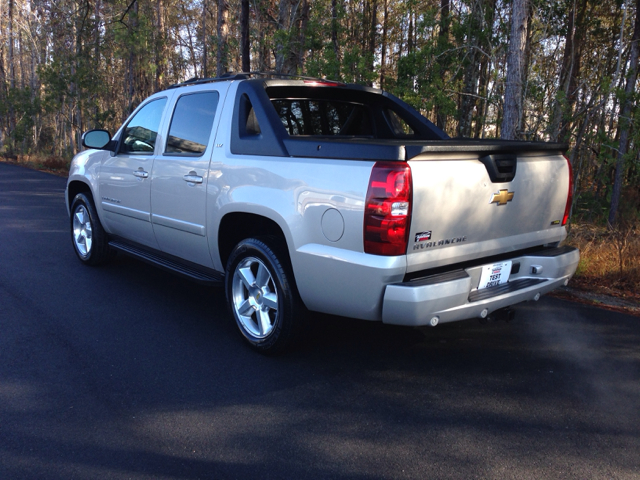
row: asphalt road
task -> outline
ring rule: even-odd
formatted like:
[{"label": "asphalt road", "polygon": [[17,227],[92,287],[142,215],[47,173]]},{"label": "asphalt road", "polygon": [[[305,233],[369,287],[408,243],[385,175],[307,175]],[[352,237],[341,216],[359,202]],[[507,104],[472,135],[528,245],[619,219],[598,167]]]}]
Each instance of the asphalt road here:
[{"label": "asphalt road", "polygon": [[202,287],[121,255],[106,267],[83,267],[73,254],[63,196],[65,179],[0,163],[0,479],[37,479],[348,478],[354,479],[495,478],[640,478],[640,319],[550,298],[518,307],[514,322],[481,325],[475,320],[420,330],[401,328],[318,315],[312,318],[317,327],[302,347],[284,357],[266,358],[245,348],[227,312],[222,290]]}]

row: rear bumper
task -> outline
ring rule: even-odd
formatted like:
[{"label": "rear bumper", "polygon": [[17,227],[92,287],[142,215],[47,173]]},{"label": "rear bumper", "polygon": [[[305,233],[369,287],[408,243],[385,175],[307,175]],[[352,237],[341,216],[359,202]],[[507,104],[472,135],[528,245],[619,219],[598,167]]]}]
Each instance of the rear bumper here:
[{"label": "rear bumper", "polygon": [[496,310],[522,302],[537,299],[541,295],[567,283],[575,272],[579,261],[579,251],[572,247],[560,247],[527,255],[511,258],[514,266],[519,264],[519,269],[513,269],[507,284],[482,290],[476,289],[479,283],[482,266],[478,266],[400,283],[388,285],[385,290],[383,304],[382,317],[383,323],[410,326],[419,326],[430,325],[431,320],[437,317],[437,323],[444,323],[484,316]]}]

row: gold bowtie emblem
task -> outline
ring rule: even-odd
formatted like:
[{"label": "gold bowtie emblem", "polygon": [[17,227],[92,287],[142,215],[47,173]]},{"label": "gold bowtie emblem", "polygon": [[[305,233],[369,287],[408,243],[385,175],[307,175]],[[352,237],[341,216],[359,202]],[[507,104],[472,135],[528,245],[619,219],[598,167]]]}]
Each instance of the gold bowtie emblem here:
[{"label": "gold bowtie emblem", "polygon": [[514,192],[510,192],[506,189],[501,189],[498,193],[494,193],[490,202],[490,204],[496,203],[499,205],[505,205],[514,198]]}]

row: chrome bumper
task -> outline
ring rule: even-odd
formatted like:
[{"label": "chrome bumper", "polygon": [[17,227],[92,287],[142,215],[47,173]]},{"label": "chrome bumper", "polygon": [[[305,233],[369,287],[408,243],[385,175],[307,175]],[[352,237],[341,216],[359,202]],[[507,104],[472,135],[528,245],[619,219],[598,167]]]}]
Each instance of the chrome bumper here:
[{"label": "chrome bumper", "polygon": [[479,283],[482,266],[476,266],[387,286],[384,295],[382,317],[383,323],[410,326],[422,326],[457,321],[476,317],[481,318],[496,310],[529,300],[537,300],[540,296],[562,285],[566,285],[575,272],[579,261],[579,251],[572,247],[560,247],[532,254],[511,258],[513,266],[520,265],[516,272],[514,267],[507,284],[482,290],[476,289]]}]

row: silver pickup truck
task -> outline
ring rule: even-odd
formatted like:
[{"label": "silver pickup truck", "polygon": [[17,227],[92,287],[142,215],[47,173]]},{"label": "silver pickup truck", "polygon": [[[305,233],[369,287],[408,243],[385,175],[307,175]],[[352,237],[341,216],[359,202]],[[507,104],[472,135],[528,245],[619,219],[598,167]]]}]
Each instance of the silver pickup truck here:
[{"label": "silver pickup truck", "polygon": [[73,159],[66,191],[73,246],[79,259],[88,266],[106,262],[117,250],[201,282],[224,285],[229,307],[242,335],[252,347],[264,353],[274,353],[291,344],[305,324],[305,309],[391,324],[422,326],[495,315],[512,305],[534,299],[568,282],[577,268],[579,252],[563,245],[572,196],[571,167],[562,144],[489,140],[452,139],[408,105],[385,91],[317,79],[285,79],[241,73],[226,78],[187,81],[155,94],[143,102],[113,136],[103,129],[84,133],[84,150]]}]

